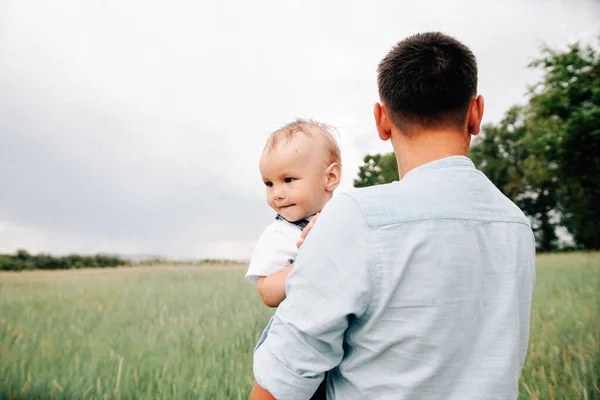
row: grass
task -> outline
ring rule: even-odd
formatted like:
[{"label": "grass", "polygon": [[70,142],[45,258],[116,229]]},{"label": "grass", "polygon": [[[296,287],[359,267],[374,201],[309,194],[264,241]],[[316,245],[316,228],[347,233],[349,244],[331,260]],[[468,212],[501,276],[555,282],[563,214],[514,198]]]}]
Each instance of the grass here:
[{"label": "grass", "polygon": [[246,399],[253,380],[251,371],[252,349],[269,317],[269,310],[261,304],[252,287],[243,281],[243,271],[238,268],[150,267],[149,268],[27,273],[1,276],[0,297],[0,397],[11,398],[157,399],[190,398],[223,399]]},{"label": "grass", "polygon": [[530,340],[526,364],[520,380],[520,397],[535,399],[600,399],[600,253],[572,253],[572,254],[539,255],[537,263],[537,278],[533,301]]},{"label": "grass", "polygon": [[[171,266],[92,270],[10,273],[0,273],[0,399],[171,399],[175,398],[226,399],[247,399],[252,382],[252,350],[272,311],[262,305],[254,289],[243,280],[243,268]],[[538,256],[538,274],[532,314],[531,338],[527,361],[521,378],[520,399],[600,399],[600,253],[573,253]]]}]

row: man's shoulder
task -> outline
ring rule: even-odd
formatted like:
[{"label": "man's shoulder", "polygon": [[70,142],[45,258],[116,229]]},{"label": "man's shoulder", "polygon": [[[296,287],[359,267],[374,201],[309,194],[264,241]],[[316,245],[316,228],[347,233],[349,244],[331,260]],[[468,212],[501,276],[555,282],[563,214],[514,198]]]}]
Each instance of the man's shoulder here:
[{"label": "man's shoulder", "polygon": [[399,199],[400,193],[397,189],[398,182],[394,182],[389,184],[384,184],[361,188],[354,188],[339,195],[334,198],[337,207],[341,207],[348,217],[356,218],[361,217],[365,219],[368,225],[372,225],[372,217],[379,212],[388,199]]},{"label": "man's shoulder", "polygon": [[342,196],[346,196],[347,207],[352,207],[353,204],[357,210],[366,211],[374,201],[383,197],[389,196],[393,184],[380,184],[382,185],[369,186],[371,187],[354,188],[348,191],[344,192],[340,198],[343,199]]},{"label": "man's shoulder", "polygon": [[447,218],[515,222],[529,224],[528,219],[518,207],[498,190],[482,173],[474,169],[470,171],[463,171],[457,174],[432,174],[422,175],[417,179],[405,179],[387,184],[377,185],[364,188],[357,188],[345,193],[358,206],[370,227],[413,221]]},{"label": "man's shoulder", "polygon": [[367,187],[357,188],[352,189],[344,193],[347,195],[359,204],[370,201],[375,198],[379,198],[382,196],[387,196],[396,191],[399,182],[395,180],[394,182],[385,184],[381,184]]}]

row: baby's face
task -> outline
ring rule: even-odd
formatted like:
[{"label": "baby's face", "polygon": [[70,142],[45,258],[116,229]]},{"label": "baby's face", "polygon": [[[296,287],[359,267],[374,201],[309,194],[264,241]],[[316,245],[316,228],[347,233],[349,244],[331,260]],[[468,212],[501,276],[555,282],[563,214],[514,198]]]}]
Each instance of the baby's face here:
[{"label": "baby's face", "polygon": [[319,212],[330,198],[332,193],[326,189],[326,158],[327,154],[326,147],[321,141],[299,134],[287,143],[283,140],[275,147],[266,151],[261,158],[260,169],[266,188],[267,203],[279,214],[289,221],[297,221]]}]

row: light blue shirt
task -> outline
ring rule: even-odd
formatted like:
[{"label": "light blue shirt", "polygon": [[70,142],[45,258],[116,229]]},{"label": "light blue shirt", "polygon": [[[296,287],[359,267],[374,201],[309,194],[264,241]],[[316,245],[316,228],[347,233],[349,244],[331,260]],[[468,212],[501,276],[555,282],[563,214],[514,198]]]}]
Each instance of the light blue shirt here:
[{"label": "light blue shirt", "polygon": [[519,378],[528,345],[531,300],[535,277],[535,244],[529,221],[519,208],[501,193],[466,157],[454,156],[428,163],[408,172],[401,181],[337,195],[327,204],[299,252],[294,269],[287,281],[287,299],[283,301],[260,338],[254,353],[254,372],[257,382],[278,399],[309,399],[327,372],[327,397],[334,399],[517,399]]}]

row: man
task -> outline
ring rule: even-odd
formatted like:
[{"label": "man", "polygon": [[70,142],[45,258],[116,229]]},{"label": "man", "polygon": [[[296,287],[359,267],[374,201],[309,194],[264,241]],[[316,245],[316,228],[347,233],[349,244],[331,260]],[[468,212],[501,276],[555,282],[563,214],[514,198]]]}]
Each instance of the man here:
[{"label": "man", "polygon": [[392,141],[401,177],[399,182],[362,189],[336,196],[328,203],[300,249],[294,269],[287,281],[287,294],[256,347],[254,357],[255,386],[250,398],[309,399],[327,371],[327,397],[331,399],[517,399],[519,378],[528,345],[531,300],[535,277],[535,244],[528,218],[466,158],[471,136],[479,133],[484,107],[483,97],[477,95],[477,66],[472,51],[456,40],[438,32],[414,35],[398,43],[382,61],[377,71],[381,104],[375,104],[374,115],[380,139]]}]

